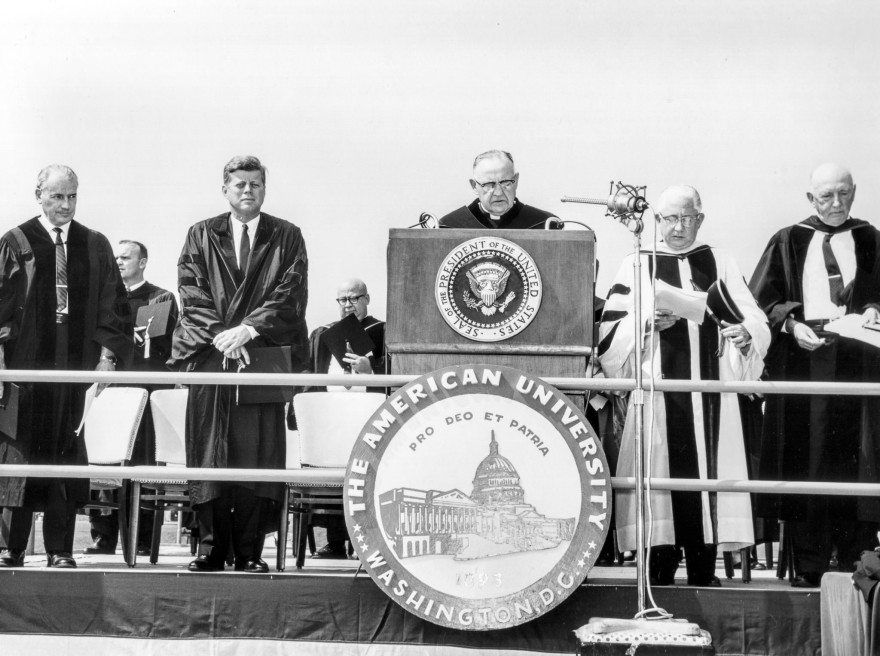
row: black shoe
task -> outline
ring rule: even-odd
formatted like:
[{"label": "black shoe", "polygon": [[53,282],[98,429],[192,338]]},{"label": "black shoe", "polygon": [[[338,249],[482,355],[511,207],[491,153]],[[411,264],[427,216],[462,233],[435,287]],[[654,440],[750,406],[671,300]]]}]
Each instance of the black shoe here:
[{"label": "black shoe", "polygon": [[223,564],[217,565],[212,561],[209,555],[203,554],[198,556],[195,560],[191,561],[188,566],[188,571],[193,572],[210,572],[223,571],[224,567]]},{"label": "black shoe", "polygon": [[71,554],[66,552],[55,552],[57,553],[48,554],[47,558],[48,562],[48,567],[53,568],[76,568],[77,565]]},{"label": "black shoe", "polygon": [[720,580],[717,576],[713,576],[708,579],[693,579],[689,578],[687,583],[689,586],[706,587],[723,587]]},{"label": "black shoe", "polygon": [[820,580],[821,576],[817,573],[812,572],[808,572],[797,576],[791,583],[791,587],[800,588],[816,588],[820,586]]},{"label": "black shoe", "polygon": [[313,559],[348,559],[344,541],[332,542],[327,544],[310,557]]},{"label": "black shoe", "polygon": [[109,548],[94,546],[90,547],[83,548],[83,553],[87,555],[115,555],[117,549],[113,548]]},{"label": "black shoe", "polygon": [[20,567],[24,565],[25,554],[24,550],[10,549],[0,551],[0,567],[5,568]]},{"label": "black shoe", "polygon": [[138,556],[150,556],[151,554],[151,548],[148,546],[138,546],[136,552]]},{"label": "black shoe", "polygon": [[[247,573],[251,573],[264,574],[269,572],[269,568],[266,562],[259,558],[254,560],[250,560],[246,562],[240,571],[243,571]],[[238,565],[236,565],[236,569],[239,570]]]}]

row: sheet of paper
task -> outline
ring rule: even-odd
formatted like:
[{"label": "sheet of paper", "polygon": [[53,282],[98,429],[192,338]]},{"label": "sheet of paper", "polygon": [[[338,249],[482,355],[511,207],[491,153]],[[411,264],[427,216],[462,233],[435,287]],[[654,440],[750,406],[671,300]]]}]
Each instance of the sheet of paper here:
[{"label": "sheet of paper", "polygon": [[863,320],[860,314],[848,314],[841,318],[830,322],[825,326],[825,330],[836,333],[842,336],[858,340],[878,348],[880,348],[880,333],[876,330],[866,328],[862,325]]},{"label": "sheet of paper", "polygon": [[702,323],[705,317],[707,301],[707,293],[683,289],[669,285],[661,280],[656,280],[655,308],[667,310],[678,316],[685,318],[698,324]]},{"label": "sheet of paper", "polygon": [[80,423],[75,432],[77,436],[81,433],[91,406],[95,398],[95,394],[97,390],[97,383],[95,383],[90,386],[86,392],[83,413]]}]

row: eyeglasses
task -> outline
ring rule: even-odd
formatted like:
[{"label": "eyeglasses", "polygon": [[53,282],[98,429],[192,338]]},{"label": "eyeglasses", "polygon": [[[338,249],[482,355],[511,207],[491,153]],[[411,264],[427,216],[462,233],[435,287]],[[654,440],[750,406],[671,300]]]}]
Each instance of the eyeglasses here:
[{"label": "eyeglasses", "polygon": [[516,179],[506,179],[508,180],[494,181],[490,181],[483,183],[473,180],[474,184],[480,187],[484,191],[493,191],[500,185],[503,190],[511,190],[516,183]]},{"label": "eyeglasses", "polygon": [[364,298],[367,294],[361,294],[356,296],[345,297],[335,298],[338,304],[343,307],[348,304],[355,305],[359,302],[360,299]]},{"label": "eyeglasses", "polygon": [[680,222],[683,228],[689,228],[695,224],[702,216],[702,214],[698,214],[694,215],[672,215],[660,216],[660,220],[667,225],[672,226]]}]

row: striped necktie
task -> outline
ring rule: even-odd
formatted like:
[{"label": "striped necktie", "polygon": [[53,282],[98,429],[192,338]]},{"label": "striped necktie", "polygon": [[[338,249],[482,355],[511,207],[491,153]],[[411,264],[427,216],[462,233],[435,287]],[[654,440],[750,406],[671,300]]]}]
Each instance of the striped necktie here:
[{"label": "striped necktie", "polygon": [[833,303],[838,306],[847,305],[847,295],[842,281],[842,277],[839,266],[831,246],[830,241],[833,233],[826,233],[823,240],[822,250],[829,282],[830,292],[830,297]]},{"label": "striped necktie", "polygon": [[61,238],[62,230],[57,227],[52,230],[56,233],[55,241],[56,287],[56,311],[60,313],[67,309],[68,301],[67,276],[67,263],[64,243]]}]

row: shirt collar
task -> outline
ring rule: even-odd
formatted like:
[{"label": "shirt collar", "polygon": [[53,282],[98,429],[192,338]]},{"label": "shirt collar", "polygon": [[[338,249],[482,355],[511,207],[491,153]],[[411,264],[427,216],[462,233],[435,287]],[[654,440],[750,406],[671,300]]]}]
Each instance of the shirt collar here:
[{"label": "shirt collar", "polygon": [[126,287],[126,288],[128,292],[132,292],[138,289],[146,283],[145,279],[133,285],[129,286]]},{"label": "shirt collar", "polygon": [[43,212],[38,218],[40,223],[48,233],[54,243],[56,235],[54,231],[56,227],[61,229],[61,240],[66,243],[70,225],[70,221],[60,226],[56,226],[50,222]]},{"label": "shirt collar", "polygon": [[[253,239],[258,227],[261,218],[261,214],[258,214],[257,216],[246,223],[248,227],[248,233],[251,239]],[[242,227],[245,223],[235,218],[230,214],[230,222],[234,235],[238,238],[242,231]]]}]

